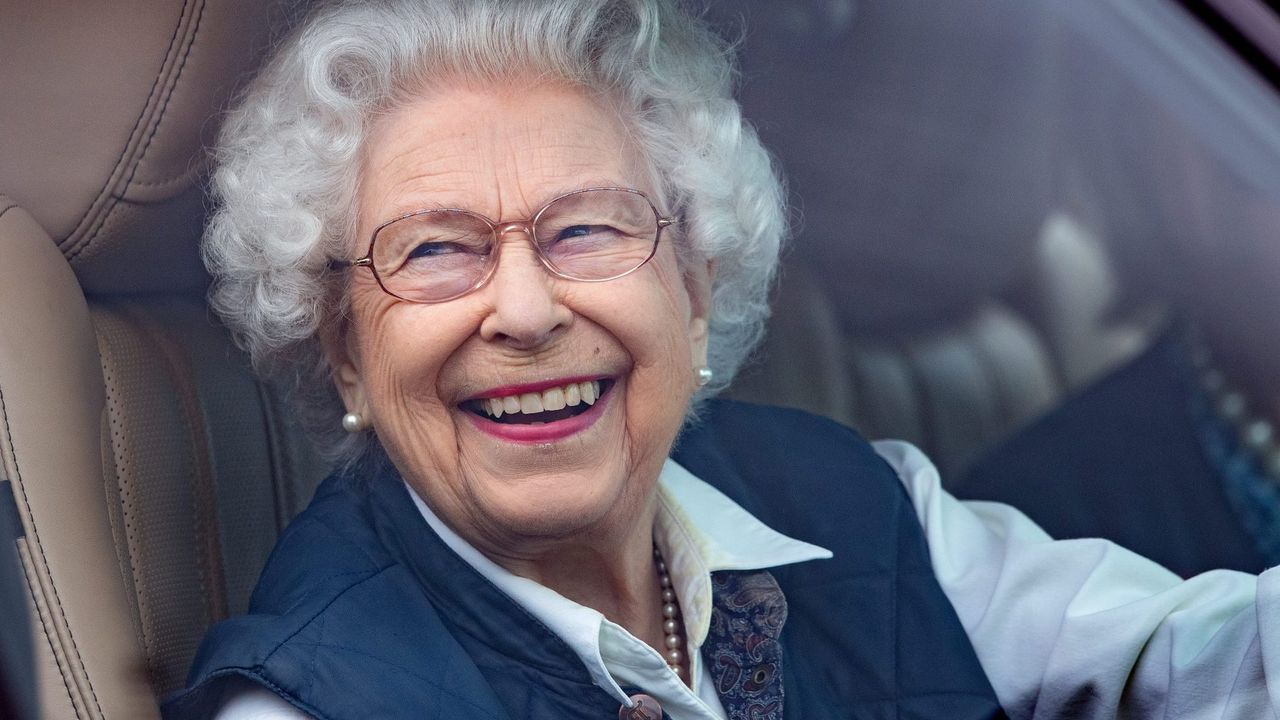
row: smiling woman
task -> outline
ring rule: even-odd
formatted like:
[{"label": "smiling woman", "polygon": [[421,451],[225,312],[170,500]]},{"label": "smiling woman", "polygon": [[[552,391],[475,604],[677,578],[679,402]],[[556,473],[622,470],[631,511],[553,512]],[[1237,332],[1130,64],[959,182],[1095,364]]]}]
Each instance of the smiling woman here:
[{"label": "smiling woman", "polygon": [[[707,259],[681,269],[672,243],[656,243],[661,215],[651,209],[645,162],[628,146],[626,127],[615,109],[571,86],[522,80],[491,87],[424,91],[423,98],[378,119],[369,132],[359,191],[357,238],[372,237],[373,272],[356,272],[349,283],[349,319],[327,349],[346,408],[368,422],[396,467],[436,513],[486,554],[544,567],[565,554],[563,537],[578,536],[601,565],[574,564],[582,577],[639,576],[649,557],[656,480],[697,386],[695,369],[706,365],[711,268]],[[568,237],[568,230],[593,228],[605,220],[613,252],[600,264],[596,241]],[[481,399],[502,401],[507,423],[471,411]],[[452,217],[443,231],[422,220],[447,214],[473,220],[469,229]],[[563,393],[563,418],[553,419],[542,405]],[[426,300],[438,282],[446,283],[437,303],[405,302],[402,298]],[[404,214],[435,205],[464,210]],[[599,185],[630,190],[564,190]]]},{"label": "smiling woman", "polygon": [[1003,702],[1019,717],[1164,716],[1163,693],[1252,718],[1268,703],[1263,649],[1277,644],[1256,579],[1242,574],[1184,586],[1163,569],[1101,541],[1056,543],[1007,506],[964,506],[941,491],[934,467],[910,445],[869,445],[847,429],[802,413],[715,401],[759,335],[784,228],[781,183],[730,93],[731,65],[723,42],[673,0],[364,0],[323,5],[282,46],[227,119],[217,150],[216,209],[203,247],[216,282],[210,299],[262,370],[295,378],[295,397],[338,469],[281,538],[255,589],[249,613],[211,629],[184,689],[164,705],[168,718],[598,718],[698,720],[862,717],[1001,718]]}]

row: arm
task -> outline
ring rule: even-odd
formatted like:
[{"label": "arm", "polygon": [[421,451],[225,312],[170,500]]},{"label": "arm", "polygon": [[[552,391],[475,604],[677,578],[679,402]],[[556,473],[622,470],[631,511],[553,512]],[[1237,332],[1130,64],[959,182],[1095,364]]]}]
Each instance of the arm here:
[{"label": "arm", "polygon": [[941,488],[936,469],[918,449],[901,442],[880,442],[874,447],[897,471],[911,497],[927,539],[936,576],[954,606],[1001,701],[1012,718],[1217,718],[1247,720],[1278,717],[1274,708],[1280,707],[1280,574],[1273,570],[1258,577],[1230,571],[1213,571],[1185,581],[1156,564],[1103,539],[1055,541],[1016,509],[996,503],[958,501]]},{"label": "arm", "polygon": [[258,685],[247,685],[233,693],[216,714],[215,720],[310,720],[309,717],[266,688]]}]

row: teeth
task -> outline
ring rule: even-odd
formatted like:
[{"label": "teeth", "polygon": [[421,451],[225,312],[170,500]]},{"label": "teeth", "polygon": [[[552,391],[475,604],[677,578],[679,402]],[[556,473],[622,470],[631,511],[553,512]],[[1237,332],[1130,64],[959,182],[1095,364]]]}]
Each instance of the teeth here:
[{"label": "teeth", "polygon": [[535,393],[527,393],[520,396],[519,402],[520,404],[520,411],[525,414],[533,414],[543,412],[543,404],[540,395]]},{"label": "teeth", "polygon": [[482,409],[489,415],[495,418],[500,418],[505,414],[534,414],[546,411],[556,411],[568,407],[575,407],[584,402],[588,405],[594,405],[600,394],[600,382],[592,380],[548,389],[540,393],[527,393],[496,398],[488,398],[480,403]]},{"label": "teeth", "polygon": [[566,405],[564,391],[560,388],[553,388],[544,392],[541,399],[541,403],[545,411],[554,411],[563,409]]}]

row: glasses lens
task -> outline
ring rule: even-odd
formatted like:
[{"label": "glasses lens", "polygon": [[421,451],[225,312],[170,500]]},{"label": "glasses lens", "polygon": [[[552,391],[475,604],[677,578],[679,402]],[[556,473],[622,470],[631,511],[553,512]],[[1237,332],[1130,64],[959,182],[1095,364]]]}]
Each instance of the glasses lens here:
[{"label": "glasses lens", "polygon": [[484,277],[492,258],[492,230],[484,220],[467,212],[455,210],[434,210],[415,214],[391,222],[378,230],[373,243],[373,265],[384,287],[395,295],[411,301],[435,302],[463,294],[472,288]]},{"label": "glasses lens", "polygon": [[584,280],[606,280],[625,274],[643,265],[653,254],[657,240],[658,228],[656,212],[644,196],[623,190],[589,190],[568,195],[554,201],[539,214],[533,229],[544,256],[557,271],[569,277]]}]

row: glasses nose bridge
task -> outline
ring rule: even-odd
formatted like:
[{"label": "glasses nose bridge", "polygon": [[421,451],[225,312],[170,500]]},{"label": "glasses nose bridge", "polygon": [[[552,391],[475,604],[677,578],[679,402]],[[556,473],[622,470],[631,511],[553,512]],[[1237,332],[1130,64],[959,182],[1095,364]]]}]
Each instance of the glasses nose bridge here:
[{"label": "glasses nose bridge", "polygon": [[558,271],[550,263],[539,244],[534,232],[534,227],[538,217],[525,220],[491,224],[494,241],[494,267],[491,272],[496,271],[498,257],[501,253],[502,239],[507,233],[518,232],[524,234],[528,240],[535,257],[544,270],[554,275],[559,275]]},{"label": "glasses nose bridge", "polygon": [[523,220],[492,224],[495,250],[499,250],[502,244],[501,240],[507,233],[518,232],[524,234],[528,240],[539,262],[549,271],[555,272],[544,253],[536,237],[534,228],[538,217]]},{"label": "glasses nose bridge", "polygon": [[493,231],[495,238],[500,240],[505,235],[512,232],[522,232],[536,245],[534,233],[534,219],[529,219],[518,221],[511,221],[494,225]]}]

